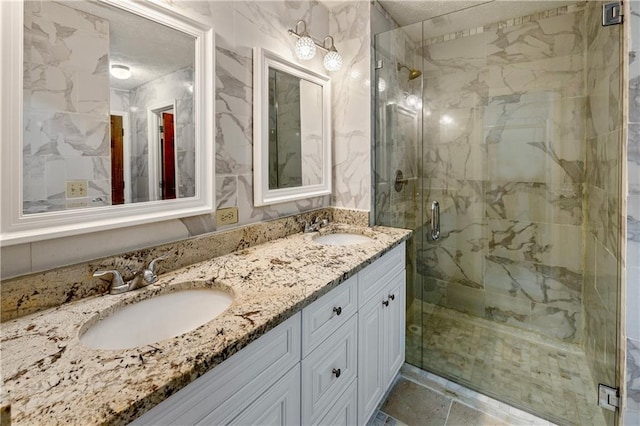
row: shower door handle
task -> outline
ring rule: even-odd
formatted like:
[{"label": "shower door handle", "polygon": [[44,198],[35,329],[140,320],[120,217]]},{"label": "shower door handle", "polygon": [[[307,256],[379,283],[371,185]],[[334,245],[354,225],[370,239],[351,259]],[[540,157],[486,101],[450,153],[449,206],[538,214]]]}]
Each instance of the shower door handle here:
[{"label": "shower door handle", "polygon": [[431,236],[432,240],[438,240],[440,236],[440,210],[438,201],[433,201],[431,207]]}]

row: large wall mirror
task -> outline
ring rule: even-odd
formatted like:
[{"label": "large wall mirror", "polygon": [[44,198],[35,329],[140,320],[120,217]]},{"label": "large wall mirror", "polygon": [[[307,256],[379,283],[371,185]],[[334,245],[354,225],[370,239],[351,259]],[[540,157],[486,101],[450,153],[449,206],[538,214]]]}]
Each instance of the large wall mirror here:
[{"label": "large wall mirror", "polygon": [[329,78],[290,62],[264,49],[256,48],[254,52],[254,205],[265,205],[331,194],[331,169],[330,82]]},{"label": "large wall mirror", "polygon": [[3,169],[2,244],[6,245],[204,213],[213,210],[213,71],[214,33],[210,25],[194,21],[155,3],[107,0],[2,2],[2,21],[3,93],[10,94],[2,100]]}]

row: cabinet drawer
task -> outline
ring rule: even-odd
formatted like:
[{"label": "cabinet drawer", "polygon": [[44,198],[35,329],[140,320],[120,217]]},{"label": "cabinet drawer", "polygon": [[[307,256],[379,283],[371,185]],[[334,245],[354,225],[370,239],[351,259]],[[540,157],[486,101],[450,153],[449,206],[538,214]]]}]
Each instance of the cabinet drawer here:
[{"label": "cabinet drawer", "polygon": [[357,316],[352,316],[346,323],[335,332],[307,357],[302,362],[302,424],[308,424],[316,423],[324,412],[329,408],[346,389],[357,375]]},{"label": "cabinet drawer", "polygon": [[302,356],[305,357],[351,317],[357,310],[357,277],[353,276],[343,283],[307,307],[302,310]]},{"label": "cabinet drawer", "polygon": [[317,423],[317,425],[338,426],[353,426],[357,424],[357,380],[354,380],[343,394],[339,396],[337,402],[332,406],[329,409]]},{"label": "cabinet drawer", "polygon": [[194,424],[214,412],[223,419],[238,414],[251,401],[263,393],[281,377],[284,372],[289,370],[300,360],[301,336],[301,315],[298,313],[223,362],[134,421],[133,424],[165,425],[180,424]]},{"label": "cabinet drawer", "polygon": [[385,285],[400,271],[405,269],[405,244],[403,243],[390,251],[358,273],[358,306],[360,307],[372,297],[380,292]]}]

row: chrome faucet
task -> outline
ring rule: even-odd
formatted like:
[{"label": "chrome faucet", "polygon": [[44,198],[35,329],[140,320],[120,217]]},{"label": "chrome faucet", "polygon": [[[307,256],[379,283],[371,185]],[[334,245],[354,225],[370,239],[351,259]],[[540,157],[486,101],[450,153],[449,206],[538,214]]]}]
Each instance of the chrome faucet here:
[{"label": "chrome faucet", "polygon": [[328,225],[329,224],[329,220],[325,218],[323,219],[318,218],[320,217],[314,217],[311,223],[310,223],[306,220],[304,220],[300,222],[304,224],[304,232],[306,233],[315,232],[319,230],[321,228]]},{"label": "chrome faucet", "polygon": [[109,293],[113,295],[120,294],[129,291],[144,287],[157,281],[158,277],[156,272],[157,268],[157,262],[168,258],[168,254],[153,260],[152,260],[146,268],[136,273],[132,279],[126,282],[125,283],[120,272],[116,270],[98,270],[93,273],[93,277],[101,277],[107,275],[111,275]]}]

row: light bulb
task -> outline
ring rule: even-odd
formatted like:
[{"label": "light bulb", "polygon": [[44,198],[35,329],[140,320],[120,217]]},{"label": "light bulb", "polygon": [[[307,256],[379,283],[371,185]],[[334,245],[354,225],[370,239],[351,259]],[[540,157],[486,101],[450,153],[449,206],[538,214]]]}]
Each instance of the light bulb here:
[{"label": "light bulb", "polygon": [[337,71],[341,69],[342,65],[342,59],[338,52],[334,50],[328,52],[325,56],[323,61],[325,69],[329,71]]},{"label": "light bulb", "polygon": [[297,57],[302,60],[308,60],[312,59],[315,55],[316,51],[316,46],[313,40],[308,36],[301,36],[297,41],[295,45],[295,52]]},{"label": "light bulb", "polygon": [[378,82],[378,87],[377,87],[379,92],[384,92],[386,89],[386,81],[382,78],[380,78]]},{"label": "light bulb", "polygon": [[127,79],[131,77],[132,75],[130,68],[124,65],[111,65],[111,67],[110,72],[112,76],[118,79]]}]

